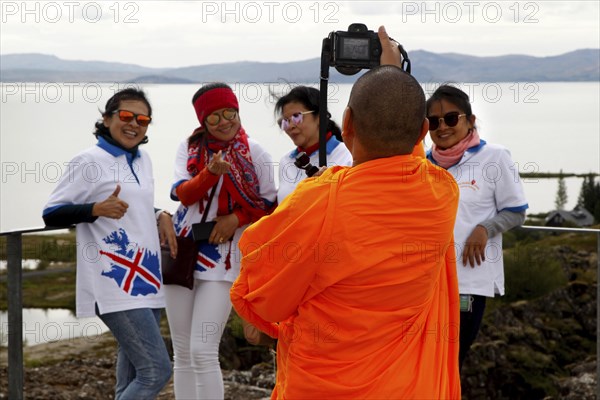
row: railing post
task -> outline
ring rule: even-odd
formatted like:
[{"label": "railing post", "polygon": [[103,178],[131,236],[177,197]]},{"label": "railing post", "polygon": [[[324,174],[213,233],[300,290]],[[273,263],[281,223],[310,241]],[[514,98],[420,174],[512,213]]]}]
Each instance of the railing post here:
[{"label": "railing post", "polygon": [[7,282],[8,304],[8,395],[8,399],[23,400],[23,343],[22,282],[22,235],[20,232],[7,235]]}]

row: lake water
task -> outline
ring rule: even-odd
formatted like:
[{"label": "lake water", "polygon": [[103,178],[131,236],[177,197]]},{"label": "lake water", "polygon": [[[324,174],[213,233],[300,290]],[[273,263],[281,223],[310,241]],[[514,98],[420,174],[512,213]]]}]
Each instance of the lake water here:
[{"label": "lake water", "polygon": [[[36,83],[4,83],[0,88],[0,159],[1,163],[0,218],[0,231],[44,226],[41,217],[42,208],[60,176],[66,169],[66,163],[78,152],[94,144],[93,125],[106,101],[119,88],[115,85]],[[600,171],[600,84],[596,82],[577,83],[490,83],[458,84],[472,98],[473,111],[478,119],[480,134],[486,140],[509,147],[520,172],[567,172],[584,173]],[[172,181],[174,157],[178,143],[189,135],[198,123],[191,105],[191,98],[199,85],[144,85],[153,106],[153,123],[148,131],[150,141],[145,147],[153,159],[156,191],[156,206],[174,211],[176,204],[167,197]],[[291,142],[276,126],[271,93],[281,94],[289,88],[289,83],[239,83],[232,85],[240,100],[242,123],[250,135],[263,144],[276,161],[291,148]],[[526,179],[524,183],[532,214],[553,210],[558,181]],[[329,104],[334,120],[340,121],[352,85],[330,84]],[[581,178],[568,178],[566,182],[568,193],[567,210],[575,206],[581,185]],[[425,83],[424,88],[428,96],[438,84]]]},{"label": "lake water", "polygon": [[[25,270],[33,270],[37,269],[39,264],[41,260],[39,259],[23,259],[21,263],[22,263],[22,268]],[[7,261],[5,260],[0,260],[0,271],[5,271],[7,268]]]},{"label": "lake water", "polygon": [[[81,337],[91,341],[96,340],[98,335],[109,330],[106,326],[98,317],[77,319],[71,310],[63,309],[23,309],[23,340],[25,345],[29,346],[62,340],[68,340]],[[6,311],[0,311],[0,347],[6,347],[8,344],[8,317]]]}]

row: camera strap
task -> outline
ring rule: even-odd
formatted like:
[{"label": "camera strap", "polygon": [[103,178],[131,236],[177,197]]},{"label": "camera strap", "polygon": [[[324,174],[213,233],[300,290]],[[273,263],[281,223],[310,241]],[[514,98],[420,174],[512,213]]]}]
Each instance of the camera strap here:
[{"label": "camera strap", "polygon": [[402,58],[401,63],[401,67],[406,73],[411,74],[411,62],[409,58],[407,53],[401,44],[398,43],[398,48],[401,54]]},{"label": "camera strap", "polygon": [[331,41],[329,37],[323,39],[322,46],[320,73],[320,80],[319,103],[321,105],[319,108],[319,167],[326,166],[327,164],[326,141],[327,130],[329,122],[329,115],[327,111],[327,100],[329,73],[329,61],[331,57]]},{"label": "camera strap", "polygon": [[206,222],[207,217],[209,209],[215,194],[217,186],[217,184],[215,184],[212,189],[206,206],[204,210],[201,222],[202,223]]},{"label": "camera strap", "polygon": [[411,62],[406,51],[401,44],[397,41],[390,37],[388,39],[398,44],[398,48],[401,54],[401,66],[402,70],[403,70],[409,74],[411,73]]}]

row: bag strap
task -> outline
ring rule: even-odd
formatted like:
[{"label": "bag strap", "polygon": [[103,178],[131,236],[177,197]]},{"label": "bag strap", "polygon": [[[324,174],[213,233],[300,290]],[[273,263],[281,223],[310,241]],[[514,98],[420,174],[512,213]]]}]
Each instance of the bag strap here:
[{"label": "bag strap", "polygon": [[213,187],[209,197],[209,199],[205,208],[203,214],[201,221],[201,223],[202,223],[206,222],[208,211],[212,202],[214,196],[216,191],[217,185],[216,183]]}]

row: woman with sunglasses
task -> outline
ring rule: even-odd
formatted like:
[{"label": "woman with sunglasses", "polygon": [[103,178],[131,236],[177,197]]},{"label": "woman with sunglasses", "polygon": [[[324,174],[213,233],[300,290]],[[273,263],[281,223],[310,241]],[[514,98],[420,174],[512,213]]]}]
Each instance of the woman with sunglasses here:
[{"label": "woman with sunglasses", "polygon": [[[309,156],[311,165],[318,166],[319,156],[319,93],[317,89],[305,86],[296,86],[290,92],[278,99],[275,106],[275,113],[282,115],[278,120],[279,127],[290,137],[296,148],[282,157],[279,164],[279,186],[277,198],[279,203],[294,190],[298,183],[307,177],[305,171],[297,167],[294,163],[299,153],[304,152]],[[327,141],[326,148],[328,165],[335,165],[348,166],[352,165],[352,157],[346,146],[342,143],[340,127],[330,118],[327,128]]]},{"label": "woman with sunglasses", "polygon": [[175,395],[177,399],[223,399],[224,389],[219,360],[219,343],[231,309],[229,291],[240,270],[239,238],[246,227],[268,213],[275,204],[276,188],[272,178],[272,158],[259,144],[247,135],[240,121],[238,100],[230,87],[222,82],[203,85],[193,96],[192,103],[200,125],[178,148],[175,169],[175,181],[171,194],[172,199],[181,202],[173,220],[177,235],[190,237],[193,224],[199,223],[206,213],[206,221],[216,221],[208,239],[199,242],[194,286],[192,290],[181,286],[169,285],[165,288],[168,318],[174,350],[174,373]]},{"label": "woman with sunglasses", "polygon": [[427,115],[433,147],[426,155],[430,161],[444,168],[454,176],[460,189],[460,201],[454,230],[460,298],[460,337],[459,364],[461,368],[468,351],[478,333],[484,312],[487,297],[504,294],[504,274],[502,252],[502,233],[523,223],[528,206],[519,177],[509,151],[502,146],[489,143],[480,138],[475,124],[476,118],[471,109],[468,95],[459,89],[447,84],[438,88],[427,101]]},{"label": "woman with sunglasses", "polygon": [[154,399],[171,377],[171,361],[160,332],[161,309],[165,306],[159,259],[161,244],[170,243],[174,257],[177,249],[174,231],[169,214],[153,209],[154,191],[152,167],[148,154],[138,146],[148,142],[146,134],[151,121],[152,109],[144,93],[132,87],[118,92],[108,100],[101,120],[95,124],[94,134],[98,140],[97,144],[76,156],[69,164],[69,168],[57,185],[44,209],[43,218],[47,226],[67,226],[77,223],[77,271],[76,308],[78,317],[90,317],[97,315],[109,328],[118,342],[118,352],[116,370],[116,399]]},{"label": "woman with sunglasses", "polygon": [[[309,157],[309,163],[316,167],[319,162],[319,93],[317,89],[305,86],[297,86],[278,99],[275,106],[275,113],[280,115],[277,121],[280,128],[290,137],[296,148],[284,155],[279,162],[279,187],[277,193],[278,205],[293,191],[299,183],[307,177],[305,170],[298,167],[295,163],[297,156],[303,152]],[[342,142],[341,129],[334,121],[329,119],[327,129],[327,141],[326,148],[328,166],[338,165],[345,166],[352,166],[352,155]],[[273,339],[246,321],[242,321],[245,338],[250,344],[259,345],[271,345],[275,343]]]}]

